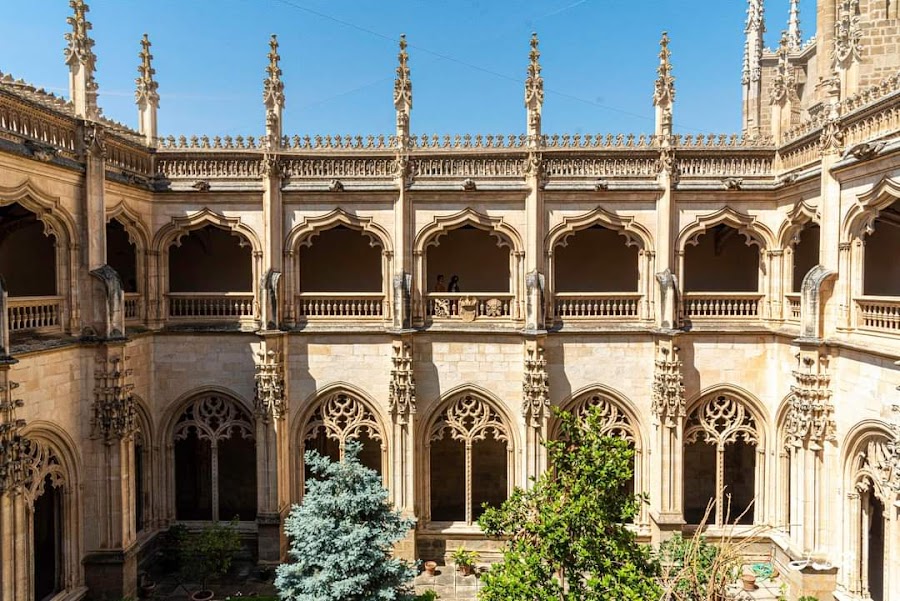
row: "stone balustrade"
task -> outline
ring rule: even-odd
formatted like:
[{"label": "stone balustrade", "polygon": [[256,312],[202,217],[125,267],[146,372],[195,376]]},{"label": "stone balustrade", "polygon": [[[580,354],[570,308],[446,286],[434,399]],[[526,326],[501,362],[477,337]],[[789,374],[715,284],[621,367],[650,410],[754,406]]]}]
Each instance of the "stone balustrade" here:
[{"label": "stone balustrade", "polygon": [[10,332],[41,330],[42,331],[54,331],[62,329],[62,308],[64,300],[62,296],[33,296],[31,297],[15,297],[9,299],[8,308],[9,328]]},{"label": "stone balustrade", "polygon": [[759,319],[761,302],[763,295],[755,292],[688,292],[683,294],[682,307],[682,317],[689,320],[723,320],[738,319],[742,320]]},{"label": "stone balustrade", "polygon": [[255,318],[258,312],[254,297],[251,292],[213,292],[207,293],[194,292],[190,293],[166,293],[167,309],[167,314],[170,319],[203,320],[228,320],[251,319]]},{"label": "stone balustrade", "polygon": [[381,320],[390,314],[384,295],[380,293],[353,293],[326,292],[322,293],[301,293],[296,295],[295,308],[296,315],[302,319],[316,320],[322,319],[359,320]]},{"label": "stone balustrade", "polygon": [[858,315],[857,321],[859,328],[892,333],[900,333],[900,297],[888,297],[867,296],[856,299]]},{"label": "stone balustrade", "polygon": [[785,310],[784,319],[788,321],[799,322],[801,318],[801,301],[799,293],[791,293],[785,295]]},{"label": "stone balustrade", "polygon": [[137,321],[141,319],[141,301],[142,297],[140,293],[124,293],[124,316],[126,321]]},{"label": "stone balustrade", "polygon": [[554,311],[555,317],[563,320],[596,319],[629,320],[638,319],[641,295],[637,293],[555,293]]}]

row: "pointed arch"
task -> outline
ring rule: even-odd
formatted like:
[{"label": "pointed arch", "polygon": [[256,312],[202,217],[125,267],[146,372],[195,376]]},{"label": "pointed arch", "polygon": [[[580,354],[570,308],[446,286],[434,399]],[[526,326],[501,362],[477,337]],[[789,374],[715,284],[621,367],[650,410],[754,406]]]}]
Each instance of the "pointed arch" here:
[{"label": "pointed arch", "polygon": [[883,421],[870,419],[857,423],[848,433],[842,446],[847,492],[852,493],[854,488],[870,489],[881,502],[888,506],[900,501],[900,434],[893,425]]},{"label": "pointed arch", "polygon": [[599,206],[594,209],[580,215],[564,217],[562,221],[549,230],[545,238],[545,253],[552,254],[558,246],[566,246],[569,238],[577,232],[595,226],[600,226],[615,231],[625,238],[626,245],[634,246],[643,251],[653,251],[652,235],[646,227],[639,223],[632,217],[622,217]]},{"label": "pointed arch", "polygon": [[22,181],[19,185],[11,187],[0,187],[0,207],[15,203],[19,204],[36,215],[37,219],[43,223],[45,235],[54,235],[61,247],[77,247],[76,228],[75,219],[67,210],[63,208],[59,198],[44,191],[29,178]]},{"label": "pointed arch", "polygon": [[137,246],[138,251],[145,251],[150,248],[151,238],[149,229],[138,213],[123,200],[106,210],[106,219],[107,223],[113,220],[120,222],[128,234],[130,241]]},{"label": "pointed arch", "polygon": [[228,217],[204,207],[203,209],[185,216],[173,216],[168,224],[159,229],[153,238],[152,247],[155,251],[161,254],[166,253],[171,245],[180,245],[181,238],[193,231],[204,227],[208,225],[212,225],[237,235],[250,244],[254,255],[262,252],[262,245],[256,232],[242,221],[241,217]]},{"label": "pointed arch", "polygon": [[[568,396],[559,404],[559,408],[579,416],[593,406],[601,406],[601,411],[604,418],[603,433],[620,437],[633,444],[636,453],[640,453],[643,448],[646,437],[640,415],[633,403],[624,395],[612,388],[601,384],[594,384],[582,388]],[[559,435],[559,420],[553,420],[550,430],[549,438],[554,439]]]},{"label": "pointed arch", "polygon": [[287,237],[285,248],[291,251],[295,251],[301,246],[311,246],[314,240],[321,232],[341,225],[360,232],[369,238],[370,246],[381,246],[383,252],[392,254],[393,250],[391,237],[388,231],[380,225],[376,223],[372,217],[363,217],[348,212],[339,207],[323,215],[310,217],[306,217],[299,223],[292,228]]},{"label": "pointed arch", "polygon": [[801,199],[797,201],[787,215],[780,227],[777,235],[778,247],[784,249],[794,246],[799,242],[799,235],[803,228],[810,224],[820,224],[821,217],[817,206]]},{"label": "pointed arch", "polygon": [[761,250],[773,249],[775,238],[770,229],[762,223],[754,216],[739,212],[729,206],[726,206],[712,213],[697,216],[693,222],[687,226],[680,232],[676,241],[676,249],[682,253],[687,245],[697,245],[699,237],[709,229],[718,225],[726,225],[735,229],[745,237],[747,246],[756,244]]},{"label": "pointed arch", "polygon": [[842,240],[849,241],[855,238],[862,238],[874,232],[874,223],[881,211],[893,204],[900,198],[900,178],[894,178],[885,175],[867,191],[856,196],[856,202],[848,211],[842,223]]},{"label": "pointed arch", "polygon": [[455,214],[436,217],[418,232],[414,245],[414,253],[423,254],[428,247],[439,245],[441,237],[451,230],[468,225],[487,232],[497,239],[497,246],[508,246],[513,253],[523,252],[522,238],[516,229],[508,224],[502,217],[491,217],[469,207]]}]

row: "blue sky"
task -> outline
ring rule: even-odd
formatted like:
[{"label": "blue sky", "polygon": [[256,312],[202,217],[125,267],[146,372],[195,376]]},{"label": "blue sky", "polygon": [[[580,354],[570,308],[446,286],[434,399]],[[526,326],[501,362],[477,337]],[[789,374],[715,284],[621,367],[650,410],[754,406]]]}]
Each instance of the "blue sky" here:
[{"label": "blue sky", "polygon": [[[136,127],[133,93],[141,34],[150,36],[161,97],[160,134],[259,135],[264,129],[262,86],[270,33],[278,33],[286,91],[286,134],[373,134],[393,132],[392,86],[399,34],[407,33],[414,91],[413,133],[523,133],[524,129],[523,85],[531,31],[539,33],[545,86],[544,129],[546,133],[650,132],[653,128],[651,99],[661,31],[669,31],[676,84],[675,129],[685,133],[728,133],[740,131],[740,75],[746,2],[740,0],[298,0],[89,0],[102,107],[106,116]],[[0,0],[0,70],[60,94],[67,94],[67,72],[63,57],[68,0]],[[787,21],[789,0],[766,0],[767,46],[774,46]],[[815,0],[801,0],[801,20],[804,39],[814,34]]]}]

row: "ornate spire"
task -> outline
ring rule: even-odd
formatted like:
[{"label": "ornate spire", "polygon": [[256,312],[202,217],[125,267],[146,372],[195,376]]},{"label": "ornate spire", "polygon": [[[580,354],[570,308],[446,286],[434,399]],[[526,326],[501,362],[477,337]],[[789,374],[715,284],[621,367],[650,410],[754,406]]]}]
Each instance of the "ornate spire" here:
[{"label": "ornate spire", "polygon": [[834,44],[833,53],[834,69],[846,69],[852,62],[860,60],[862,35],[859,0],[841,0],[838,5],[837,18],[835,24]]},{"label": "ornate spire", "polygon": [[529,139],[536,141],[541,132],[541,115],[544,96],[543,80],[541,73],[539,43],[537,34],[533,33],[531,39],[530,61],[525,82],[525,105],[528,115],[528,133]]},{"label": "ornate spire", "polygon": [[272,34],[269,42],[270,50],[268,56],[270,64],[266,67],[267,77],[264,81],[264,88],[263,99],[267,109],[271,110],[276,107],[284,108],[284,85],[281,79],[282,71],[279,66],[280,56],[277,51],[279,46],[276,34]]},{"label": "ornate spire", "polygon": [[141,51],[139,55],[141,62],[137,69],[139,74],[135,80],[136,84],[135,101],[138,106],[139,128],[140,133],[143,134],[148,145],[153,145],[154,141],[157,136],[157,111],[159,104],[158,83],[154,80],[155,70],[151,64],[153,56],[150,52],[151,44],[145,32],[141,41]]},{"label": "ornate spire", "polygon": [[763,0],[748,0],[747,18],[745,29],[746,38],[745,43],[745,62],[748,67],[749,74],[748,81],[759,82],[761,74],[761,59],[764,45],[763,36],[766,30],[765,24]]},{"label": "ornate spire", "polygon": [[791,0],[788,27],[788,40],[790,49],[795,50],[800,50],[802,43],[802,36],[800,28],[799,5],[799,0]]},{"label": "ornate spire", "polygon": [[70,69],[70,92],[71,100],[75,106],[75,113],[79,118],[93,119],[99,116],[99,112],[97,108],[97,85],[94,78],[94,74],[96,67],[96,57],[93,52],[94,42],[89,35],[92,25],[86,18],[89,8],[83,0],[70,0],[69,4],[75,14],[67,18],[67,23],[72,27],[72,31],[64,35],[69,44],[64,51],[66,63]]},{"label": "ornate spire", "polygon": [[654,105],[658,106],[663,105],[670,105],[674,102],[675,92],[674,84],[675,78],[671,75],[672,69],[670,62],[670,52],[668,48],[669,40],[667,32],[663,32],[660,42],[659,65],[657,70],[658,76],[655,84],[654,101]]},{"label": "ornate spire", "polygon": [[270,50],[268,56],[269,64],[266,68],[267,76],[264,80],[263,102],[266,108],[266,135],[267,143],[270,148],[276,148],[281,145],[282,127],[282,112],[285,104],[284,91],[284,84],[281,79],[282,71],[279,66],[280,56],[277,51],[279,46],[276,35],[272,34],[269,42]]},{"label": "ornate spire", "polygon": [[396,126],[397,140],[404,145],[409,136],[409,127],[412,104],[412,86],[408,62],[407,43],[405,34],[401,34],[399,44],[398,65],[396,71],[393,99],[396,112]]},{"label": "ornate spire", "polygon": [[779,46],[777,52],[778,61],[773,81],[771,93],[771,99],[773,103],[781,103],[787,100],[793,100],[793,96],[796,92],[794,71],[789,61],[789,35],[787,31],[783,31],[781,35]]}]

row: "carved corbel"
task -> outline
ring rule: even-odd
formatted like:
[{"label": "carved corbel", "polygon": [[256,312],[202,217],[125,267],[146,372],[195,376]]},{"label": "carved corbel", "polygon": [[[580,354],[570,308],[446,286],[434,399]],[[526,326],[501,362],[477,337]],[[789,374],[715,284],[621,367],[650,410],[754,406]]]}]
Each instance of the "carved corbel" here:
[{"label": "carved corbel", "polygon": [[125,328],[124,321],[124,293],[120,276],[111,266],[105,264],[100,267],[91,271],[90,274],[102,285],[105,304],[101,312],[100,307],[95,307],[95,320],[102,329],[99,334],[105,339],[119,339],[124,337]]}]

